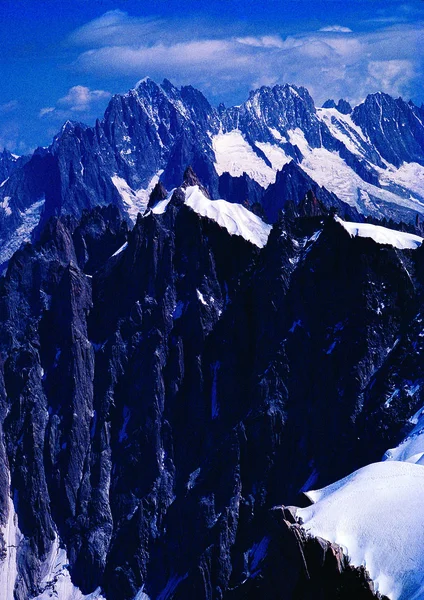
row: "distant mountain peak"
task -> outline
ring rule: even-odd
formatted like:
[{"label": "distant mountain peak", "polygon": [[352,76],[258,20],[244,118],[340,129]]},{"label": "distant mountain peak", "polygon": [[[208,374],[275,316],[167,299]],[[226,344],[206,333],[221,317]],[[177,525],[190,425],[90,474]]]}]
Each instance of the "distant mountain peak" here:
[{"label": "distant mountain peak", "polygon": [[333,99],[328,99],[322,106],[322,108],[333,108],[337,110],[342,114],[349,114],[352,112],[352,108],[349,102],[343,99],[339,99],[337,105]]}]

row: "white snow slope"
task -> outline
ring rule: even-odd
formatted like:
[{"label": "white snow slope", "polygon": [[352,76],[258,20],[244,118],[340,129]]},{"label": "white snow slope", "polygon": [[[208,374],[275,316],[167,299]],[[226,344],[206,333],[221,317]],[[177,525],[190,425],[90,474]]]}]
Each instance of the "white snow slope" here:
[{"label": "white snow slope", "polygon": [[402,232],[371,224],[365,223],[358,223],[346,222],[335,216],[335,220],[344,227],[351,237],[359,237],[370,238],[379,244],[387,244],[399,249],[415,249],[422,245],[423,238],[414,234]]},{"label": "white snow slope", "polygon": [[163,171],[159,170],[150,181],[148,187],[145,189],[133,190],[124,179],[116,175],[111,178],[114,185],[118,191],[130,218],[135,223],[138,213],[143,214],[146,209],[150,195],[153,189],[158,182],[159,178]]},{"label": "white snow slope", "polygon": [[231,235],[237,235],[242,237],[260,248],[266,245],[272,227],[264,222],[257,216],[239,204],[228,202],[224,200],[209,200],[201,191],[198,186],[187,187],[186,194],[186,204],[197,213],[215,221],[222,227],[226,228]]},{"label": "white snow slope", "polygon": [[68,569],[68,560],[66,550],[59,547],[59,541],[57,536],[52,545],[50,552],[41,568],[41,577],[40,588],[43,591],[32,600],[105,600],[99,588],[89,595],[83,595],[79,589],[73,585]]},{"label": "white snow slope", "polygon": [[13,598],[13,591],[15,586],[17,575],[17,552],[23,538],[18,526],[17,517],[12,499],[9,496],[9,510],[7,524],[0,529],[5,542],[6,548],[6,555],[4,559],[0,561],[0,600],[9,600]]},{"label": "white snow slope", "polygon": [[[263,159],[256,154],[254,150],[245,139],[241,132],[236,130],[225,133],[220,133],[212,137],[212,144],[215,155],[215,168],[219,176],[226,171],[235,177],[240,176],[245,173],[266,189],[270,183],[275,182],[276,172],[277,169],[269,167]],[[274,147],[270,144],[265,144],[261,149],[270,160],[268,153],[272,152],[272,159],[270,163],[278,165],[280,169],[284,163],[285,153],[277,146]]]},{"label": "white snow slope", "polygon": [[302,520],[304,529],[313,535],[340,544],[354,566],[365,565],[378,591],[393,600],[416,600],[424,598],[424,513],[423,508],[424,486],[424,468],[420,465],[396,461],[387,461],[369,465],[341,480],[321,490],[308,492],[308,496],[315,504],[297,511],[297,516]]},{"label": "white snow slope", "polygon": [[327,125],[333,137],[342,142],[347,149],[370,168],[378,178],[380,186],[364,181],[345,161],[338,152],[328,150],[323,147],[313,148],[309,145],[302,130],[298,128],[288,131],[288,141],[278,131],[270,129],[276,143],[251,142],[271,161],[272,168],[256,153],[254,148],[238,129],[212,136],[212,145],[215,155],[215,168],[219,176],[226,171],[233,176],[239,176],[245,173],[265,188],[276,181],[276,172],[292,159],[282,148],[283,142],[288,142],[299,149],[302,155],[300,166],[315,182],[334,193],[342,200],[367,215],[383,216],[388,204],[424,213],[424,166],[414,163],[404,163],[398,168],[384,161],[385,168],[370,162],[366,157],[371,145],[361,128],[354,124],[350,116],[341,114],[335,109],[317,109],[317,118]]},{"label": "white snow slope", "polygon": [[410,423],[416,425],[406,438],[395,448],[386,451],[383,460],[392,461],[401,461],[413,463],[424,466],[424,406],[410,419]]},{"label": "white snow slope", "polygon": [[[185,194],[185,204],[200,215],[215,221],[232,235],[240,236],[260,248],[266,245],[272,227],[264,222],[260,218],[240,204],[231,203],[221,199],[217,200],[210,200],[205,196],[197,185],[186,188]],[[160,201],[152,208],[152,212],[156,214],[163,214],[166,210],[169,203],[172,197],[173,190],[165,199]]]}]

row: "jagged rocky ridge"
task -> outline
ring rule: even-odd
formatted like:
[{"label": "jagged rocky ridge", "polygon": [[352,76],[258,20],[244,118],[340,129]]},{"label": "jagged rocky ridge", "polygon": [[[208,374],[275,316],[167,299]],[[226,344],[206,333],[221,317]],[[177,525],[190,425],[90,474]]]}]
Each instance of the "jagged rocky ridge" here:
[{"label": "jagged rocky ridge", "polygon": [[424,114],[422,108],[384,94],[373,94],[352,110],[345,101],[325,103],[325,108],[316,108],[307,89],[289,85],[259,88],[239,107],[213,107],[201,93],[190,86],[179,89],[166,80],[160,85],[146,78],[126,94],[113,96],[102,120],[98,120],[94,127],[67,121],[48,148],[37,149],[32,156],[18,159],[3,153],[0,163],[0,262],[5,263],[22,242],[28,240],[33,230],[38,235],[50,217],[66,213],[79,217],[82,210],[113,202],[128,219],[134,221],[139,210],[144,211],[150,193],[159,178],[168,189],[178,186],[188,164],[192,165],[213,197],[254,206],[272,223],[286,201],[288,192],[281,192],[281,181],[291,193],[289,200],[298,203],[311,187],[324,203],[337,201],[343,214],[355,220],[359,214],[413,222],[417,212],[423,214],[424,146]]},{"label": "jagged rocky ridge", "polygon": [[[86,595],[101,587],[106,600],[142,598],[291,598],[322,597],[353,597],[358,585],[366,599],[374,594],[365,574],[351,569],[333,548],[320,541],[316,547],[284,524],[276,526],[272,552],[260,544],[270,531],[271,509],[276,505],[302,503],[302,491],[329,483],[376,459],[401,439],[409,418],[422,404],[421,324],[424,249],[401,250],[360,237],[353,237],[329,214],[323,203],[311,192],[276,222],[262,250],[187,207],[184,186],[171,196],[164,212],[147,211],[130,232],[117,207],[94,208],[79,220],[71,216],[51,217],[35,245],[27,244],[12,257],[6,275],[0,282],[1,403],[2,443],[0,511],[3,534],[12,510],[16,511],[21,538],[16,551],[15,599],[45,596],[58,583],[44,576],[57,536],[67,553],[73,583]],[[319,574],[317,553],[330,561],[328,587]],[[310,567],[292,569],[294,543]],[[287,573],[284,590],[270,584],[270,573]],[[197,183],[191,173],[185,187]],[[388,404],[394,388],[401,391]],[[164,189],[156,192],[163,202]]]}]

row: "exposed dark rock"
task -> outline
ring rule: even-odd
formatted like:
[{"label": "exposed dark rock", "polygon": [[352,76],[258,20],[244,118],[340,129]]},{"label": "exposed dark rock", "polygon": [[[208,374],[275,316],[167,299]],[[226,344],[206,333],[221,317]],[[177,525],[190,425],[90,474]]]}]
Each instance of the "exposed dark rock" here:
[{"label": "exposed dark rock", "polygon": [[167,195],[167,191],[160,180],[155,186],[152,191],[149,198],[148,207],[149,208],[153,207],[155,204],[161,200],[166,199]]},{"label": "exposed dark rock", "polygon": [[318,199],[327,210],[335,208],[342,218],[347,218],[348,220],[361,221],[362,219],[355,209],[345,203],[340,201],[336,196],[317,184],[293,161],[283,167],[277,174],[276,182],[270,185],[264,194],[263,203],[264,210],[270,223],[274,223],[278,218],[279,212],[286,208],[287,203],[291,202],[296,207],[305,197],[310,192]]},{"label": "exposed dark rock", "polygon": [[[419,315],[424,289],[424,264],[422,251],[400,251],[363,238],[351,238],[313,193],[308,193],[292,215],[276,222],[263,251],[188,209],[178,189],[163,215],[145,214],[130,233],[115,207],[98,208],[84,215],[78,224],[73,216],[50,219],[37,244],[24,246],[11,260],[6,277],[0,283],[0,406],[3,431],[0,513],[3,524],[7,516],[8,471],[20,527],[28,542],[20,552],[17,600],[24,600],[38,585],[37,573],[57,531],[68,554],[73,581],[87,594],[101,585],[108,600],[132,600],[142,586],[149,597],[158,598],[166,588],[173,598],[243,598],[374,597],[364,573],[349,568],[341,554],[324,541],[305,539],[287,508],[279,525],[270,525],[269,509],[283,501],[301,505],[305,486],[321,487],[378,458],[399,440],[411,414],[423,403],[421,391],[411,398],[403,382],[422,379]],[[254,549],[275,528],[262,566]],[[404,385],[405,393],[385,408],[386,396]]]},{"label": "exposed dark rock", "polygon": [[262,537],[255,542],[247,555],[245,577],[244,581],[230,589],[226,597],[232,600],[264,599],[273,600],[307,600],[311,599],[334,600],[371,600],[377,598],[388,600],[375,592],[373,584],[364,568],[355,568],[350,565],[341,548],[320,538],[308,537],[299,525],[295,523],[291,513],[286,507],[274,508],[270,513]]}]

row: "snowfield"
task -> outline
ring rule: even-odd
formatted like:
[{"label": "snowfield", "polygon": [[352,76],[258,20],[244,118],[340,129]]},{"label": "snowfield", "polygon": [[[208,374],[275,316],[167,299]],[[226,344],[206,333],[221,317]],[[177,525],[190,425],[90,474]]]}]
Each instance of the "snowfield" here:
[{"label": "snowfield", "polygon": [[[363,180],[346,162],[337,151],[331,151],[323,147],[312,148],[306,139],[304,132],[299,128],[288,130],[288,141],[276,129],[268,128],[276,143],[256,141],[249,143],[240,130],[236,130],[212,136],[212,145],[215,155],[215,168],[219,176],[225,172],[236,177],[245,173],[264,188],[275,182],[277,172],[293,159],[281,147],[282,142],[288,142],[303,154],[299,165],[316,183],[337,195],[342,200],[366,215],[380,216],[393,205],[424,213],[424,167],[416,163],[404,163],[398,168],[383,160],[384,168],[370,162],[368,157],[372,145],[359,126],[354,123],[350,115],[343,115],[336,109],[317,108],[317,118],[327,126],[332,136],[339,141],[354,155],[373,172],[379,181],[378,186]],[[272,165],[270,166],[256,151],[261,151]]]},{"label": "snowfield", "polygon": [[307,496],[314,502],[313,506],[297,510],[297,517],[301,519],[305,531],[340,545],[354,566],[365,566],[375,584],[376,590],[394,600],[417,600],[424,597],[424,515],[423,508],[424,486],[424,470],[422,466],[405,462],[388,461],[369,465],[341,480],[320,490],[307,492]]},{"label": "snowfield", "polygon": [[297,510],[297,517],[306,531],[341,546],[353,566],[365,566],[378,591],[393,600],[417,600],[424,597],[424,514],[422,502],[424,495],[424,406],[410,420],[415,426],[411,432],[397,447],[386,452],[382,462],[366,466],[343,479],[320,490],[306,492],[307,497],[313,502],[312,506]]},{"label": "snowfield", "polygon": [[[235,177],[243,175],[245,173],[266,189],[270,183],[275,183],[277,168],[271,168],[261,157],[257,155],[253,149],[245,139],[240,131],[236,130],[230,132],[218,134],[212,138],[212,144],[215,155],[215,168],[218,174],[221,175],[226,172]],[[269,158],[268,154],[272,153],[273,159],[270,164],[281,164],[283,158],[276,145],[276,151],[271,144],[263,145],[262,150],[266,149],[265,155]]]}]

